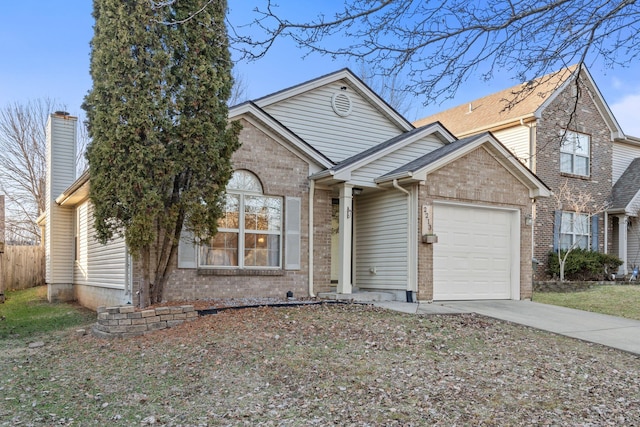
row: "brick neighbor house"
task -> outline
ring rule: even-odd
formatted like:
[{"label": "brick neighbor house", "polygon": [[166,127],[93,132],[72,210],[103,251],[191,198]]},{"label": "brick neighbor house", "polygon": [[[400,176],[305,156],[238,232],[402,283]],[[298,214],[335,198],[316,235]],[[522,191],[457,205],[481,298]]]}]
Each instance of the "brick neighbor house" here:
[{"label": "brick neighbor house", "polygon": [[[218,234],[208,242],[195,242],[186,229],[163,297],[169,301],[245,297],[284,297],[289,291],[296,297],[309,297],[323,293],[350,298],[352,293],[370,292],[398,299],[530,299],[532,282],[531,225],[532,201],[550,196],[547,186],[488,132],[458,140],[437,121],[416,128],[381,99],[349,70],[344,69],[229,109],[229,119],[242,122],[241,147],[232,157],[235,172],[228,185],[225,215],[220,221]],[[90,173],[74,178],[76,119],[64,114],[52,114],[49,123],[47,210],[42,222],[45,228],[47,275],[50,299],[74,299],[88,307],[134,303],[140,273],[121,238],[102,246],[93,237],[92,205],[88,197]]]},{"label": "brick neighbor house", "polygon": [[640,156],[640,139],[625,136],[586,67],[572,66],[523,85],[518,85],[416,121],[416,127],[438,120],[459,139],[489,131],[509,149],[514,157],[527,166],[555,192],[566,182],[571,188],[591,194],[598,205],[609,203],[609,208],[604,212],[591,218],[589,225],[566,207],[558,210],[553,197],[536,201],[533,208],[534,236],[533,243],[535,259],[541,264],[536,271],[536,278],[545,278],[548,253],[575,243],[584,248],[618,255],[624,262],[617,273],[624,276],[640,263],[638,209],[640,205],[640,162],[632,160]]}]

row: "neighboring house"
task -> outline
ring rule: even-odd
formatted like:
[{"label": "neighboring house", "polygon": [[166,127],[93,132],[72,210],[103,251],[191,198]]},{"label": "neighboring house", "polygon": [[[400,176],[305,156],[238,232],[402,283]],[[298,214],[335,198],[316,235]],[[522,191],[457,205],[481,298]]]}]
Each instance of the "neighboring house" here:
[{"label": "neighboring house", "polygon": [[[242,122],[241,146],[232,158],[235,172],[227,187],[226,215],[220,220],[218,234],[209,241],[197,243],[184,231],[177,259],[165,289],[165,299],[176,300],[252,297],[284,297],[290,290],[296,298],[332,291],[344,298],[357,291],[385,292],[399,299],[530,299],[532,283],[530,220],[533,200],[550,196],[548,188],[489,132],[458,140],[437,122],[416,128],[389,106],[349,70],[345,69],[229,109],[229,119]],[[131,260],[122,239],[101,246],[93,237],[91,203],[88,197],[89,173],[75,180],[73,173],[75,118],[53,113],[49,125],[50,138],[47,216],[47,280],[50,298],[76,299],[86,307],[134,303],[140,272]]]},{"label": "neighboring house", "polygon": [[[578,191],[590,193],[598,206],[612,202],[610,210],[591,218],[590,224],[566,207],[559,211],[553,198],[537,201],[534,208],[534,258],[542,264],[538,269],[535,277],[544,278],[548,253],[575,244],[584,248],[616,254],[625,261],[618,273],[627,274],[633,264],[638,265],[638,244],[637,233],[627,239],[626,228],[618,225],[624,222],[638,229],[637,223],[640,183],[636,178],[638,164],[630,162],[636,157],[640,157],[640,141],[625,136],[587,69],[574,66],[540,78],[534,81],[507,89],[416,121],[416,126],[439,121],[457,137],[462,138],[489,131],[507,147],[519,161],[526,165],[554,191],[566,182]],[[633,253],[635,258],[626,258]]]},{"label": "neighboring house", "polygon": [[611,196],[611,205],[608,210],[608,214],[612,217],[613,223],[612,243],[614,252],[625,261],[625,265],[621,267],[620,274],[630,274],[634,268],[640,266],[640,220],[639,216],[640,206],[640,138],[628,136],[624,138],[615,139],[613,146],[613,167],[612,171],[614,184]]}]

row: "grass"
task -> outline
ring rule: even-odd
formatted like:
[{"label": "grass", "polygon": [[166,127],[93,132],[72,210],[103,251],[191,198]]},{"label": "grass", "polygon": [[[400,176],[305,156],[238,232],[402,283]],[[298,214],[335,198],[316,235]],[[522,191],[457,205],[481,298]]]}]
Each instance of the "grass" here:
[{"label": "grass", "polygon": [[[42,288],[8,294],[10,298],[0,309],[13,324],[9,336],[46,336],[43,346],[30,348],[23,339],[0,339],[0,427],[18,425],[156,425],[177,426],[222,425],[351,425],[355,426],[378,425],[640,425],[640,358],[626,353],[476,315],[430,316],[403,314],[358,304],[231,310],[138,338],[108,341],[73,333],[76,326],[95,321],[95,313],[70,304],[46,304]],[[0,331],[8,333],[5,323]]]},{"label": "grass", "polygon": [[52,333],[45,346],[2,348],[7,343],[0,340],[0,365],[4,370],[0,380],[0,426],[25,425],[140,425],[197,426],[214,425],[297,426],[316,425],[384,426],[438,425],[638,425],[640,421],[640,362],[630,354],[475,315],[427,316],[404,314],[356,304],[340,305],[230,310],[139,338],[108,341],[63,331]]},{"label": "grass", "polygon": [[57,303],[53,304],[48,302],[46,296],[47,288],[43,286],[19,291],[7,291],[6,296],[6,301],[0,305],[0,340],[14,338],[21,338],[32,339],[62,329],[81,325],[85,325],[95,322],[96,316],[95,312],[82,308],[75,304]]},{"label": "grass", "polygon": [[584,291],[563,293],[557,292],[541,292],[533,294],[533,300],[536,302],[567,307],[571,308],[640,320],[640,285],[605,285],[603,286],[597,286]]}]

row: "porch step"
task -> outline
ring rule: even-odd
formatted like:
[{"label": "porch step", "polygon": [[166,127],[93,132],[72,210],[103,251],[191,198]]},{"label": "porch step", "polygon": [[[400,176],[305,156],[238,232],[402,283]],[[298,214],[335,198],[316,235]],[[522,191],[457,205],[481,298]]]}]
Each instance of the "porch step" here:
[{"label": "porch step", "polygon": [[318,293],[318,297],[322,299],[361,302],[395,301],[396,299],[394,294],[390,292],[374,291],[358,291],[350,294],[339,294],[336,292],[324,292]]}]

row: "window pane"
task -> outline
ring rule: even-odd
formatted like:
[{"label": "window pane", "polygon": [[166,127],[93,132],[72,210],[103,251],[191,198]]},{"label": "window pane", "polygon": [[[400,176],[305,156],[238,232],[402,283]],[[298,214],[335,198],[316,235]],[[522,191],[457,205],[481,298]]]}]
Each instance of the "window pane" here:
[{"label": "window pane", "polygon": [[279,267],[280,263],[280,235],[255,234],[247,233],[244,240],[245,244],[244,262],[245,266]]},{"label": "window pane", "polygon": [[561,172],[569,173],[573,173],[573,157],[571,154],[561,153],[560,160],[561,164],[560,168]]},{"label": "window pane", "polygon": [[583,175],[585,176],[589,175],[589,158],[587,157],[575,156],[575,168],[574,173],[579,175]]},{"label": "window pane", "polygon": [[200,264],[207,266],[238,266],[238,233],[223,232],[219,232],[210,240],[209,245],[204,244],[200,246]]},{"label": "window pane", "polygon": [[572,243],[572,235],[568,234],[561,234],[560,239],[560,249],[563,250],[568,250]]},{"label": "window pane", "polygon": [[226,196],[225,211],[223,217],[219,219],[218,224],[219,228],[239,229],[239,195],[227,194]]},{"label": "window pane", "polygon": [[583,249],[588,249],[588,236],[576,236],[576,247]]},{"label": "window pane", "polygon": [[589,156],[590,150],[590,136],[583,134],[576,134],[575,153],[579,155],[585,156]]},{"label": "window pane", "polygon": [[588,235],[589,233],[589,225],[588,216],[586,215],[575,215],[574,228],[574,232],[577,234]]},{"label": "window pane", "polygon": [[561,226],[560,230],[562,234],[568,234],[573,232],[574,228],[574,217],[573,213],[569,212],[562,212]]},{"label": "window pane", "polygon": [[245,230],[258,230],[279,231],[281,227],[282,198],[274,197],[251,196],[245,196],[244,202],[245,204]]},{"label": "window pane", "polygon": [[258,193],[262,193],[262,187],[257,177],[250,172],[242,170],[239,170],[234,172],[226,188],[229,189],[247,191]]},{"label": "window pane", "polygon": [[561,153],[564,153],[573,154],[575,145],[574,140],[574,138],[569,134],[567,134],[564,140],[561,144]]}]

